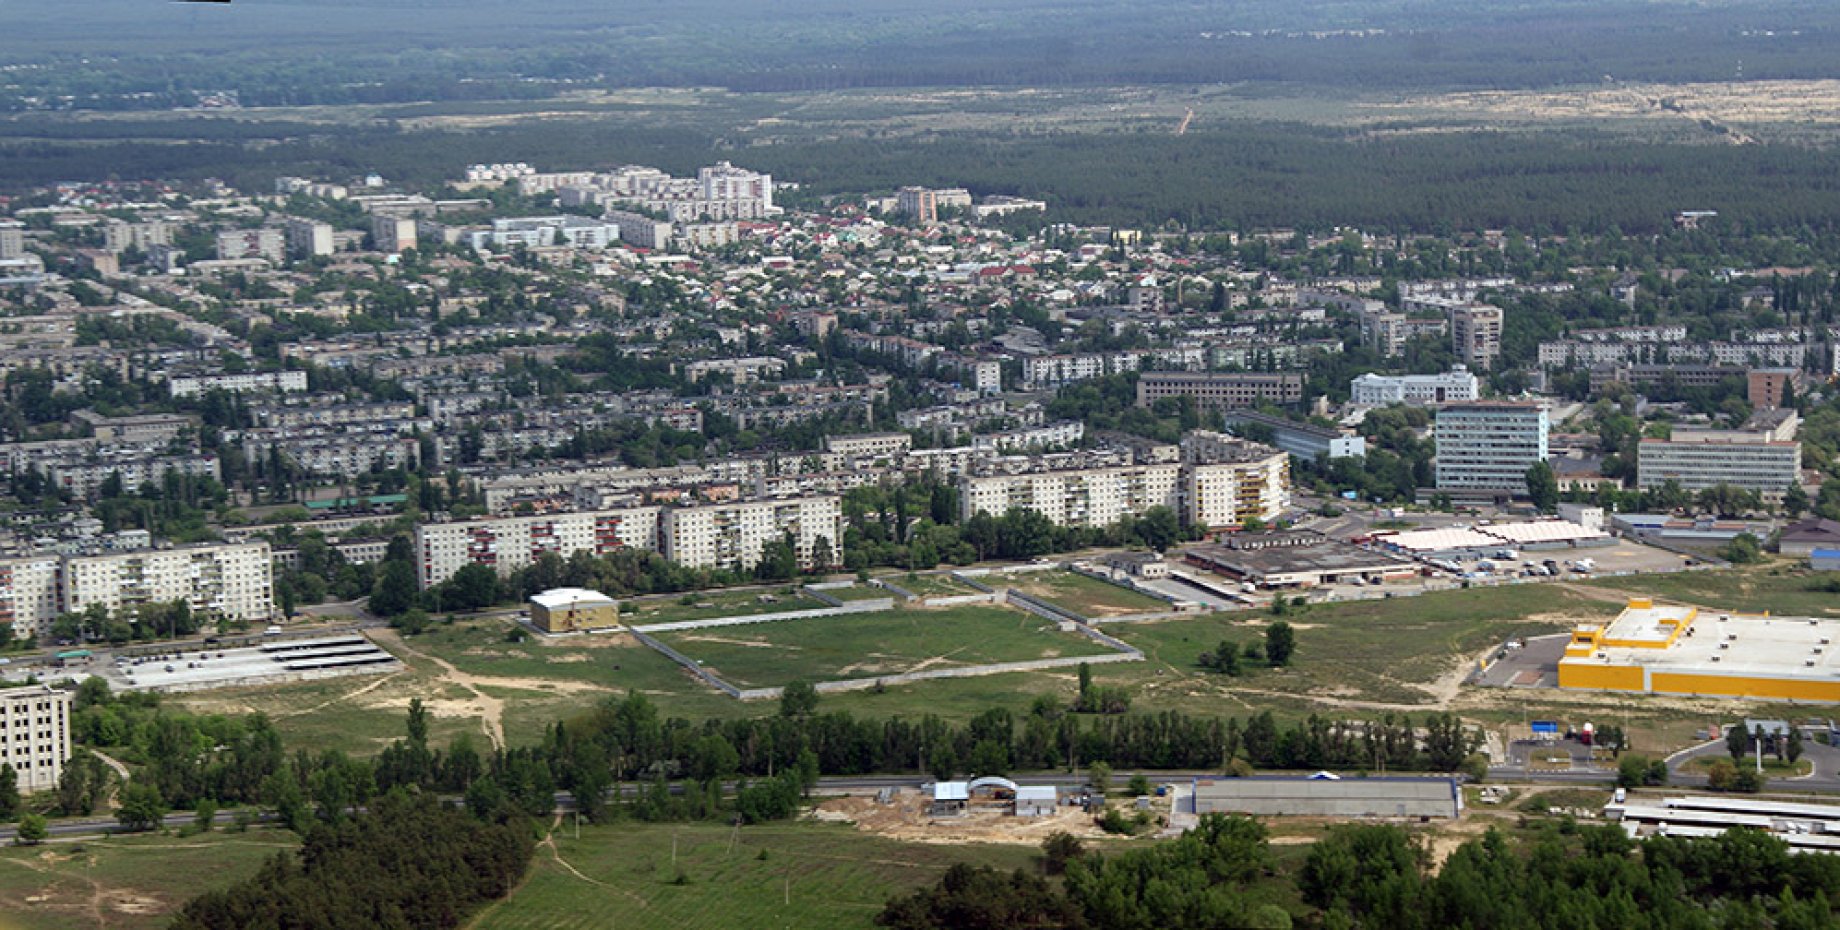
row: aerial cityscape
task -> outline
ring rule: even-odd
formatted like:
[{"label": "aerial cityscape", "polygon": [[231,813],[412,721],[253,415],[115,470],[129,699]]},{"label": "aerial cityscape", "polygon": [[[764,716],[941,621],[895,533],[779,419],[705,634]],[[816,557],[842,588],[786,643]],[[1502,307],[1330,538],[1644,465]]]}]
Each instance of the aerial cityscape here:
[{"label": "aerial cityscape", "polygon": [[706,0],[645,11],[468,0],[20,3],[30,21],[0,43],[0,928],[1065,928],[1840,927],[1840,74],[1840,12],[1775,0],[1300,4],[820,3],[805,10]]}]

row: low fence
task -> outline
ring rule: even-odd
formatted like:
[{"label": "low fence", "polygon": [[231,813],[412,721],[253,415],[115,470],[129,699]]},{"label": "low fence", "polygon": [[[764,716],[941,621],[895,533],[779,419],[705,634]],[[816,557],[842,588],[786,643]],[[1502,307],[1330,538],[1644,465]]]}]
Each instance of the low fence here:
[{"label": "low fence", "polygon": [[928,607],[948,607],[978,604],[987,604],[1000,603],[1003,598],[1002,592],[994,592],[963,595],[948,595],[927,597],[921,600],[922,605]]},{"label": "low fence", "polygon": [[873,578],[868,582],[872,586],[879,587],[895,594],[902,599],[910,601],[921,600],[919,596],[910,591],[891,582],[878,578]]},{"label": "low fence", "polygon": [[1090,624],[1090,618],[1070,609],[1013,589],[1007,589],[1004,593],[1006,602],[1018,605],[1027,611],[1043,618],[1058,622],[1072,622],[1082,624]]},{"label": "low fence", "polygon": [[856,601],[841,601],[830,597],[838,606],[803,610],[681,621],[664,622],[627,628],[635,632],[665,632],[714,628],[790,620],[809,619],[892,610],[896,604],[893,598]]},{"label": "low fence", "polygon": [[1067,569],[1076,574],[1119,587],[1162,601],[1174,607],[1187,602],[1165,592],[1143,585],[1135,579],[1127,576],[1122,579],[1115,577],[1110,573],[1078,564],[1070,564]]},{"label": "low fence", "polygon": [[982,593],[989,594],[997,593],[995,589],[965,571],[954,571],[949,573],[950,577]]},{"label": "low fence", "polygon": [[701,664],[693,660],[649,636],[639,628],[633,628],[629,631],[643,644],[657,651],[686,669],[709,685],[733,697],[741,698],[744,694],[741,690],[703,668]]}]

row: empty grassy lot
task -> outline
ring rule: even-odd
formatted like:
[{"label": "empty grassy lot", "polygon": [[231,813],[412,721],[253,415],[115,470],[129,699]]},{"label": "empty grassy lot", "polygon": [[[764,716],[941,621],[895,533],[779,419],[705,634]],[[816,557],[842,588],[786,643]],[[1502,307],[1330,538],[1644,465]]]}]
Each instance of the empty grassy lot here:
[{"label": "empty grassy lot", "polygon": [[579,840],[569,828],[556,831],[554,845],[539,847],[528,881],[510,897],[488,909],[472,926],[477,930],[563,930],[643,927],[664,930],[721,930],[780,927],[869,930],[888,898],[934,882],[958,861],[1009,869],[1032,867],[1038,850],[1024,846],[911,844],[875,837],[843,825],[800,822],[734,829],[720,824],[622,824],[582,828]]},{"label": "empty grassy lot", "polygon": [[259,830],[245,833],[212,833],[186,838],[152,835],[87,839],[79,843],[53,843],[35,847],[0,847],[0,930],[140,930],[166,926],[178,908],[195,895],[252,876],[263,861],[274,854],[299,846],[292,833]]},{"label": "empty grassy lot", "polygon": [[1783,559],[1764,565],[1730,569],[1632,577],[1592,579],[1577,584],[1610,592],[1651,596],[1658,600],[1691,604],[1710,609],[1793,616],[1840,616],[1840,594],[1815,590],[1815,584],[1827,580],[1805,568],[1805,561]]},{"label": "empty grassy lot", "polygon": [[743,590],[702,592],[621,601],[621,622],[628,625],[641,625],[824,608],[828,605],[803,593],[793,586]]},{"label": "empty grassy lot", "polygon": [[1061,633],[1053,624],[1018,610],[980,605],[933,610],[900,610],[858,615],[784,621],[740,627],[661,633],[659,639],[740,687],[768,687],[802,679],[812,681],[873,677],[926,669],[1108,653],[1105,647],[1075,634]]},{"label": "empty grassy lot", "polygon": [[1259,669],[1237,679],[1200,669],[1196,657],[1224,639],[1262,644],[1264,627],[1277,618],[1267,613],[1225,613],[1117,626],[1107,630],[1145,651],[1153,666],[1165,666],[1160,677],[1152,667],[1150,687],[1158,692],[1182,689],[1197,698],[1210,693],[1243,704],[1248,691],[1290,695],[1323,703],[1429,705],[1447,700],[1453,689],[1452,679],[1474,654],[1513,635],[1550,633],[1579,620],[1613,614],[1616,606],[1548,586],[1525,585],[1436,593],[1413,597],[1315,606],[1283,618],[1296,630],[1296,652],[1290,669]]},{"label": "empty grassy lot", "polygon": [[957,581],[947,574],[884,575],[885,580],[921,597],[943,597],[967,595],[981,593],[974,589]]},{"label": "empty grassy lot", "polygon": [[852,585],[847,587],[828,589],[822,592],[844,602],[887,599],[896,597],[893,593],[882,588],[869,585]]},{"label": "empty grassy lot", "polygon": [[986,582],[995,587],[1007,586],[1092,618],[1098,618],[1134,613],[1157,612],[1169,609],[1167,602],[1119,586],[1068,571],[1044,571],[994,575]]}]

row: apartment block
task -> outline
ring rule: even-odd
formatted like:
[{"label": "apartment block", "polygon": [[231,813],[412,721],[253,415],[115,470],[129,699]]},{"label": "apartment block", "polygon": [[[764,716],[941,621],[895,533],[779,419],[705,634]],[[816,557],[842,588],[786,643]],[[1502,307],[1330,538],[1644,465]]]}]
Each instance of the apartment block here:
[{"label": "apartment block", "polygon": [[824,437],[824,447],[827,452],[844,456],[859,457],[900,457],[912,450],[912,439],[909,434],[901,432],[845,435],[832,435]]},{"label": "apartment block", "polygon": [[1453,350],[1459,359],[1474,368],[1485,370],[1492,367],[1500,356],[1504,317],[1502,309],[1493,305],[1471,302],[1451,307],[1449,323]]},{"label": "apartment block", "polygon": [[161,455],[151,456],[105,456],[94,459],[74,459],[49,463],[43,470],[55,486],[78,499],[93,498],[110,478],[119,477],[122,489],[132,494],[145,485],[160,483],[168,473],[216,479],[221,477],[219,459],[214,455]]},{"label": "apartment block", "polygon": [[374,215],[372,219],[372,237],[376,251],[395,253],[415,248],[417,244],[418,227],[414,218],[409,216],[387,215]]},{"label": "apartment block", "polygon": [[175,398],[200,396],[212,390],[222,390],[233,393],[272,391],[277,392],[305,392],[308,387],[307,372],[299,370],[273,372],[255,372],[231,374],[179,376],[168,379],[169,396]]},{"label": "apartment block", "polygon": [[1216,527],[1238,526],[1253,518],[1265,521],[1275,520],[1289,508],[1291,496],[1289,454],[1278,449],[1215,432],[1197,430],[1185,435],[1182,444],[1182,519],[1191,526]]},{"label": "apartment block", "polygon": [[938,217],[938,197],[934,190],[916,186],[902,187],[896,194],[897,211],[913,218],[915,222],[923,224],[937,223]]},{"label": "apartment block", "polygon": [[255,229],[240,229],[219,232],[216,237],[216,254],[219,261],[227,261],[258,258],[279,264],[286,258],[286,238],[280,229],[266,227]]},{"label": "apartment block", "polygon": [[415,556],[421,585],[426,588],[441,583],[467,564],[487,564],[504,576],[534,563],[545,551],[566,559],[578,552],[600,555],[625,547],[656,552],[659,548],[659,507],[645,506],[537,516],[518,516],[418,525],[415,538]]},{"label": "apartment block", "polygon": [[1437,412],[1434,430],[1436,445],[1435,473],[1437,489],[1445,491],[1479,491],[1513,494],[1525,494],[1527,469],[1547,458],[1549,425],[1546,409],[1536,404],[1476,403],[1446,405]]},{"label": "apartment block", "polygon": [[285,221],[284,228],[287,252],[295,258],[306,258],[331,255],[336,250],[333,227],[329,223],[297,218],[290,218]]},{"label": "apartment block", "polygon": [[667,248],[673,239],[673,223],[635,212],[615,210],[607,210],[603,215],[604,219],[618,228],[621,240],[631,245],[652,250]]},{"label": "apartment block", "polygon": [[59,612],[62,559],[55,555],[34,555],[11,558],[0,558],[0,624],[11,626],[15,638],[42,636],[49,632],[50,625]]},{"label": "apartment block", "polygon": [[135,611],[140,605],[183,600],[198,614],[254,624],[266,623],[272,617],[272,554],[267,542],[215,544],[65,557],[62,568],[62,611],[79,612],[97,604],[112,612]]},{"label": "apartment block", "polygon": [[70,718],[75,692],[57,690],[43,684],[29,687],[0,690],[0,764],[11,766],[17,775],[17,789],[23,793],[47,791],[56,788],[64,764],[71,753]]},{"label": "apartment block", "polygon": [[0,261],[10,261],[20,259],[26,255],[24,234],[25,224],[15,220],[0,220]]},{"label": "apartment block", "polygon": [[1395,404],[1407,404],[1415,406],[1434,406],[1447,403],[1476,401],[1479,396],[1479,379],[1463,365],[1458,365],[1448,372],[1431,375],[1407,375],[1385,376],[1371,373],[1362,375],[1352,380],[1352,403],[1363,406],[1385,406]]},{"label": "apartment block", "polygon": [[171,227],[165,222],[155,221],[140,223],[131,223],[120,221],[112,221],[103,226],[104,247],[111,251],[124,251],[131,248],[146,251],[152,247],[171,245]]},{"label": "apartment block", "polygon": [[1276,373],[1148,372],[1141,375],[1137,384],[1137,405],[1145,408],[1166,397],[1192,397],[1200,410],[1223,410],[1254,406],[1260,400],[1289,405],[1303,400],[1304,377],[1294,372]]},{"label": "apartment block", "polygon": [[1136,517],[1152,507],[1165,506],[1180,514],[1183,502],[1181,463],[1158,464],[1034,471],[1017,474],[968,475],[960,480],[961,517],[968,519],[983,511],[999,517],[1012,508],[1039,512],[1058,525],[1104,527],[1126,516]]},{"label": "apartment block", "polygon": [[830,552],[829,562],[834,565],[840,560],[843,525],[841,498],[833,495],[808,496],[714,503],[665,508],[658,528],[663,556],[687,567],[746,570],[759,562],[765,545],[791,534],[801,568],[828,567],[816,565],[817,543],[821,538]]},{"label": "apartment block", "polygon": [[1375,308],[1365,306],[1359,313],[1363,345],[1375,350],[1383,357],[1392,358],[1402,354],[1406,345],[1411,339],[1421,335],[1441,336],[1448,330],[1448,322],[1444,319],[1413,318],[1401,313],[1387,311],[1383,306]]}]

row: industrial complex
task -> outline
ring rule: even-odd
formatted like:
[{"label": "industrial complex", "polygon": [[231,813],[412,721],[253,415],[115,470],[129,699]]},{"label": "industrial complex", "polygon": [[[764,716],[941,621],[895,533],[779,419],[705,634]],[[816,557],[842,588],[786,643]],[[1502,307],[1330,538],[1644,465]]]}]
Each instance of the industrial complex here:
[{"label": "industrial complex", "polygon": [[1632,598],[1623,612],[1608,625],[1582,625],[1575,628],[1557,669],[1560,688],[1827,702],[1840,701],[1840,663],[1835,662],[1833,638],[1840,633],[1840,620],[1704,612],[1692,607],[1656,604],[1650,598]]}]

